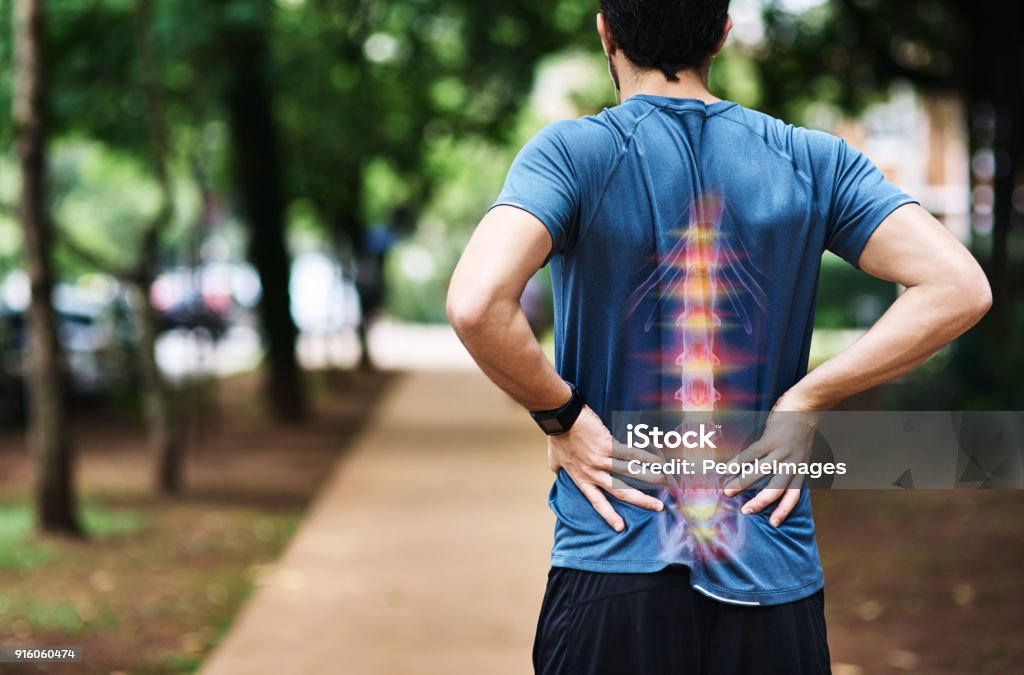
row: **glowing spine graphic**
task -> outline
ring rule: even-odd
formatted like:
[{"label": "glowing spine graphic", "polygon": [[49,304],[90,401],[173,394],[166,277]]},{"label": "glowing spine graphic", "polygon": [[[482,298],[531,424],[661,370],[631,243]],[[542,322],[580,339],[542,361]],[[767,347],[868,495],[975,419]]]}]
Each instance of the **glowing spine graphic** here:
[{"label": "glowing spine graphic", "polygon": [[[681,385],[675,395],[682,413],[681,433],[696,428],[702,423],[713,427],[715,407],[721,397],[715,386],[715,371],[720,361],[714,350],[715,332],[723,323],[716,312],[718,297],[718,268],[720,263],[721,243],[718,228],[718,205],[714,200],[706,199],[695,204],[681,247],[670,264],[677,269],[672,278],[679,283],[671,291],[683,308],[674,321],[680,340],[680,352],[675,360],[681,375]],[[706,559],[723,555],[723,545],[732,550],[742,537],[742,523],[721,492],[710,480],[700,477],[682,487],[677,483],[662,494],[672,511],[662,521],[662,542],[669,556]],[[713,450],[688,457],[697,462],[713,458]]]},{"label": "glowing spine graphic", "polygon": [[[714,380],[715,367],[721,363],[714,351],[715,330],[721,325],[721,318],[716,314],[718,249],[719,244],[716,220],[712,203],[698,204],[691,218],[691,223],[686,236],[687,244],[677,264],[682,263],[680,290],[682,309],[675,322],[681,339],[681,352],[675,362],[681,373],[681,387],[676,393],[683,415],[680,431],[687,431],[701,423],[714,424],[715,403],[720,399]],[[696,485],[677,494],[672,502],[682,517],[682,531],[676,533],[676,539],[696,549],[691,552],[706,557],[722,534],[721,509],[722,495],[710,485]],[[712,456],[701,454],[692,458],[698,462]]]},{"label": "glowing spine graphic", "polygon": [[714,352],[714,329],[721,325],[721,319],[714,313],[716,289],[717,240],[715,223],[698,220],[692,224],[687,235],[689,243],[682,257],[684,266],[681,287],[683,310],[677,317],[676,324],[682,338],[682,351],[676,360],[676,365],[681,367],[682,377],[681,388],[675,393],[684,413],[711,413],[720,396],[714,386],[714,367],[720,363]]},{"label": "glowing spine graphic", "polygon": [[[715,383],[716,371],[721,364],[715,349],[715,332],[724,325],[717,308],[727,305],[729,325],[752,334],[752,323],[747,304],[741,301],[740,293],[745,293],[762,311],[766,305],[765,295],[756,278],[759,273],[749,264],[750,258],[740,238],[722,233],[720,226],[723,205],[716,196],[706,195],[692,204],[688,220],[672,248],[660,258],[655,270],[633,293],[629,311],[631,315],[654,292],[656,299],[644,323],[644,331],[652,329],[658,321],[659,313],[671,307],[674,334],[678,339],[678,351],[673,354],[671,363],[680,373],[680,387],[675,393],[682,419],[678,429],[681,433],[698,428],[700,423],[715,427],[716,404],[721,398]],[[738,514],[738,499],[724,499],[720,485],[710,478],[699,475],[679,478],[668,476],[669,486],[661,491],[661,497],[668,508],[658,520],[663,554],[666,560],[720,559],[729,556],[743,544],[744,521]],[[712,456],[688,454],[686,458],[698,462]]]}]

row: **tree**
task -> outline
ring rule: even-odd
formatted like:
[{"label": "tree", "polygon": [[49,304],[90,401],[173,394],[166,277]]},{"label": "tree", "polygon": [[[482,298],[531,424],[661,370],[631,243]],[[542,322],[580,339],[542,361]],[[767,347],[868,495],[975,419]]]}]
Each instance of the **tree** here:
[{"label": "tree", "polygon": [[[134,352],[142,382],[140,390],[149,445],[154,459],[154,486],[165,495],[179,492],[182,486],[183,440],[171,390],[156,362],[157,315],[148,292],[156,275],[162,240],[175,214],[169,167],[170,147],[162,68],[154,40],[153,0],[138,0],[131,6],[95,5],[70,9],[64,6],[48,25],[46,48],[55,66],[48,77],[56,96],[51,127],[57,132],[89,135],[113,150],[145,160],[159,193],[159,205],[149,217],[132,215],[117,234],[103,218],[85,224],[90,237],[80,233],[82,221],[58,223],[55,242],[90,267],[119,279],[135,297],[138,309],[134,316],[140,342]],[[118,105],[126,91],[139,93],[133,106]],[[99,246],[103,239],[117,239],[115,246]],[[84,38],[101,34],[100,43]]]},{"label": "tree", "polygon": [[[336,242],[341,258],[360,251],[368,221],[407,213],[411,224],[442,176],[427,158],[430,148],[454,139],[506,140],[528,96],[535,66],[545,55],[585,42],[595,50],[590,0],[569,0],[556,4],[528,1],[497,6],[456,0],[412,0],[406,3],[335,0],[295,3],[231,0],[220,3],[181,0],[154,3],[154,29],[164,54],[158,75],[167,125],[173,132],[176,156],[187,143],[199,148],[225,121],[230,143],[210,150],[210,181],[214,188],[231,192],[251,233],[249,257],[260,274],[263,290],[260,316],[268,347],[267,389],[271,403],[284,418],[300,417],[306,405],[295,355],[296,330],[290,315],[286,207],[302,199]],[[99,139],[109,150],[148,160],[151,133],[145,86],[137,86],[141,49],[133,43],[129,10],[118,0],[65,4],[53,19],[47,48],[55,66],[55,131]],[[399,184],[388,204],[367,207],[367,167],[385,165]],[[233,157],[233,171],[222,169],[222,155]]]},{"label": "tree", "polygon": [[235,172],[241,210],[250,230],[249,257],[260,277],[262,289],[260,304],[261,323],[267,344],[267,395],[275,413],[284,420],[295,421],[306,415],[306,398],[296,354],[297,329],[291,315],[289,286],[290,264],[285,235],[285,205],[282,190],[282,170],[271,85],[268,81],[269,56],[268,33],[273,6],[260,0],[245,2],[236,1],[224,4],[225,12],[221,36],[230,73],[226,80],[223,94],[231,133]]},{"label": "tree", "polygon": [[36,503],[38,526],[45,532],[75,535],[82,533],[76,516],[76,503],[72,480],[73,455],[65,401],[66,363],[57,332],[57,325],[53,303],[52,228],[47,209],[46,168],[47,135],[46,112],[46,84],[42,42],[44,19],[40,0],[16,0],[14,4],[15,68],[14,118],[16,151],[21,171],[18,213],[24,234],[25,257],[31,289],[31,299],[27,314],[30,373],[28,384],[30,395],[29,443],[37,462]]},{"label": "tree", "polygon": [[145,409],[150,445],[156,460],[155,483],[158,491],[169,494],[180,492],[183,472],[183,452],[180,423],[176,418],[172,393],[159,367],[156,356],[158,318],[149,291],[156,277],[159,249],[160,235],[173,216],[173,199],[168,168],[169,138],[162,92],[161,72],[153,43],[152,0],[138,0],[135,16],[135,37],[140,59],[141,78],[150,122],[151,162],[162,197],[162,207],[142,231],[136,256],[137,264],[130,277],[141,305],[139,358],[144,381]]},{"label": "tree", "polygon": [[[301,419],[307,406],[295,352],[296,331],[290,312],[288,255],[285,240],[284,198],[280,186],[284,169],[278,160],[273,83],[268,81],[268,33],[273,15],[273,3],[250,0],[232,0],[220,3],[186,0],[153,3],[151,29],[162,51],[147,84],[143,76],[144,46],[133,40],[132,12],[121,1],[101,0],[63,8],[49,40],[63,91],[57,105],[60,129],[102,140],[111,149],[153,162],[152,97],[147,92],[158,86],[165,136],[175,136],[174,154],[193,163],[202,158],[212,189],[232,193],[249,232],[249,257],[261,279],[260,320],[267,347],[265,388],[268,402],[281,418]],[[231,132],[227,148],[205,152],[203,132],[223,122]]]},{"label": "tree", "polygon": [[136,317],[139,335],[137,358],[142,380],[143,409],[149,445],[154,459],[154,484],[159,493],[174,494],[181,492],[184,456],[180,421],[177,417],[171,388],[160,370],[156,356],[159,318],[151,300],[150,289],[156,276],[161,235],[174,216],[174,203],[168,166],[170,151],[160,67],[153,43],[153,0],[137,0],[134,11],[132,34],[137,56],[133,61],[139,72],[138,80],[143,94],[148,125],[150,166],[159,189],[161,203],[155,214],[147,220],[140,219],[131,264],[123,265],[96,252],[69,232],[63,232],[60,242],[81,260],[127,284],[134,294],[139,308]]},{"label": "tree", "polygon": [[[149,80],[158,88],[166,136],[175,136],[173,154],[192,163],[201,159],[213,189],[234,194],[242,219],[249,229],[249,258],[258,271],[263,289],[259,315],[267,347],[265,387],[268,401],[280,418],[301,419],[307,406],[295,352],[296,330],[290,314],[288,253],[285,242],[284,198],[280,187],[283,168],[278,161],[273,84],[268,81],[268,34],[275,4],[258,0],[235,0],[213,3],[197,0],[153,3],[151,29],[162,50]],[[144,45],[133,39],[131,4],[109,0],[62,6],[48,43],[57,66],[62,95],[56,105],[59,129],[99,139],[111,149],[152,162],[151,88],[141,77]],[[227,148],[205,152],[203,132],[223,122],[231,132]],[[221,165],[232,165],[233,171],[224,170]]]}]

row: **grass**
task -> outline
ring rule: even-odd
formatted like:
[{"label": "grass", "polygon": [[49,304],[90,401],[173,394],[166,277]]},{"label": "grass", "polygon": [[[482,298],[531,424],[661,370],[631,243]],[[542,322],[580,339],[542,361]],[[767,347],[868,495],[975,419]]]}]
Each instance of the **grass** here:
[{"label": "grass", "polygon": [[[33,536],[34,524],[31,504],[26,500],[0,504],[0,570],[28,570],[45,564],[53,559],[58,553],[53,542]],[[88,536],[99,538],[129,535],[143,528],[147,522],[145,515],[136,511],[120,509],[109,509],[98,503],[84,505],[82,512],[83,526]]]}]

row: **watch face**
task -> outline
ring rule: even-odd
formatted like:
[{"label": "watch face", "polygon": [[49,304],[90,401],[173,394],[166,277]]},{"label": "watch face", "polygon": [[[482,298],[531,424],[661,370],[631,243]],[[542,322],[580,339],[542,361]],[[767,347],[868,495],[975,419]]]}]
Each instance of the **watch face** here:
[{"label": "watch face", "polygon": [[564,431],[563,427],[557,419],[552,418],[537,421],[544,431],[549,434],[556,434]]}]

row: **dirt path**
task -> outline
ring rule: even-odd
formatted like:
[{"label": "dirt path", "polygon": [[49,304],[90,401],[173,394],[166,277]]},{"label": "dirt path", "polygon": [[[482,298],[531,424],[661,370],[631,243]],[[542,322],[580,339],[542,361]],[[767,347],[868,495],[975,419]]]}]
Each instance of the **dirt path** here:
[{"label": "dirt path", "polygon": [[552,519],[545,498],[550,481],[538,435],[522,412],[477,373],[419,373],[408,375],[396,384],[351,452],[324,485],[319,498],[282,561],[271,570],[225,640],[208,661],[203,675],[349,672],[371,675],[487,673],[496,675],[528,673],[532,634],[546,576]]}]

